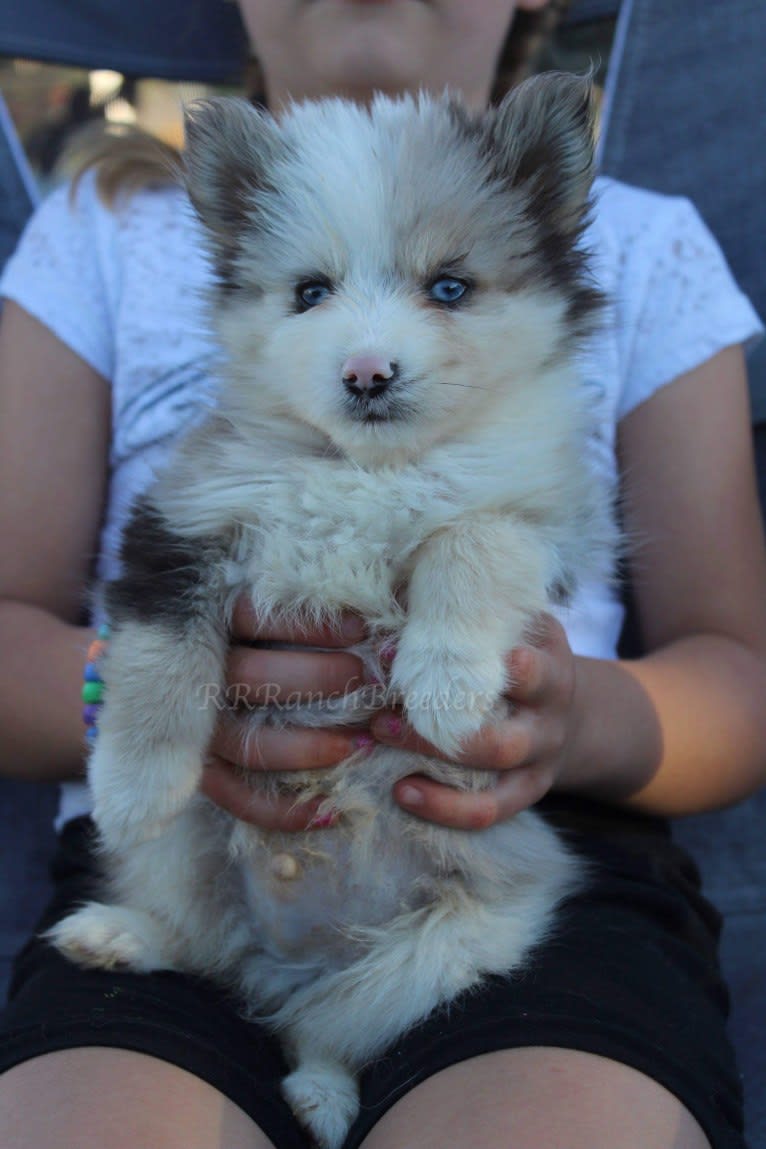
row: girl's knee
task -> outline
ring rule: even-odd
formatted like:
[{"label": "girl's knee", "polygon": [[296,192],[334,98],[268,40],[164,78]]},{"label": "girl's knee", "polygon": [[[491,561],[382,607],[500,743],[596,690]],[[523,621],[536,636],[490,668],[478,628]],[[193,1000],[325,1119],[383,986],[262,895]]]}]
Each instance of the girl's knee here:
[{"label": "girl's knee", "polygon": [[143,1144],[159,1149],[271,1149],[273,1145],[242,1110],[208,1084],[179,1067],[144,1054],[121,1049],[88,1047],[57,1051],[22,1062],[0,1077],[0,1144],[5,1149],[99,1149],[132,1149]]},{"label": "girl's knee", "polygon": [[470,1145],[473,1149],[545,1149],[566,1144],[567,1149],[683,1149],[712,1149],[698,1122],[678,1098],[653,1079],[629,1066],[583,1051],[539,1047],[497,1051],[451,1066],[420,1084],[388,1111],[364,1141],[362,1149],[395,1149],[412,1141],[416,1130],[418,1149],[436,1149],[446,1144]]}]

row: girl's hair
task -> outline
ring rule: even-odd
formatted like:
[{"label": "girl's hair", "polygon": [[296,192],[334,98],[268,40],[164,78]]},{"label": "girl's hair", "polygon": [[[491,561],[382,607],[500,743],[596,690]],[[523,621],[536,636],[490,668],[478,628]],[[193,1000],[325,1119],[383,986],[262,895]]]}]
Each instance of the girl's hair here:
[{"label": "girl's hair", "polygon": [[75,196],[80,181],[88,171],[95,170],[98,195],[107,206],[114,206],[117,200],[145,190],[179,184],[183,169],[182,155],[179,150],[147,132],[131,126],[116,128],[101,122],[76,133],[61,155],[57,167],[60,175],[71,178],[71,196]]},{"label": "girl's hair", "polygon": [[491,103],[499,103],[509,90],[533,73],[544,49],[551,39],[570,4],[570,0],[551,0],[543,9],[532,11],[517,11],[501,52],[490,98]]},{"label": "girl's hair", "polygon": [[[62,166],[71,173],[73,194],[82,175],[95,168],[97,189],[102,200],[111,207],[119,197],[143,190],[178,184],[183,167],[181,152],[140,129],[130,128],[115,130],[101,126],[98,132],[86,130],[78,134],[62,158]],[[500,54],[490,100],[497,104],[509,90],[534,71],[535,65],[569,5],[570,0],[551,0],[543,9],[532,11],[517,11]],[[265,95],[258,60],[251,60],[244,73],[245,89],[253,103],[265,104]]]}]

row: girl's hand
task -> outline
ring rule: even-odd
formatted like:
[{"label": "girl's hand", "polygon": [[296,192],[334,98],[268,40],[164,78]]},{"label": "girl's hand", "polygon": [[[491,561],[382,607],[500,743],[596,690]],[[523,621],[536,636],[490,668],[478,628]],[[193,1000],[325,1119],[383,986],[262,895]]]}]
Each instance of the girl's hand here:
[{"label": "girl's hand", "polygon": [[[289,797],[271,801],[254,791],[243,776],[241,770],[289,771],[332,767],[372,741],[366,732],[332,727],[323,729],[263,727],[257,739],[246,740],[246,717],[229,705],[221,708],[200,787],[206,796],[238,818],[268,830],[297,831],[332,824],[326,819],[317,819],[318,799],[297,808]],[[364,623],[352,614],[343,617],[340,633],[325,627],[310,632],[260,627],[250,604],[243,597],[236,605],[232,621],[232,635],[226,671],[228,701],[239,699],[245,710],[265,703],[296,702],[300,695],[335,694],[353,690],[363,682],[361,661],[344,649],[364,638]],[[277,650],[252,647],[253,641],[297,644],[294,650]],[[331,653],[301,649],[299,645],[335,648]]]},{"label": "girl's hand", "polygon": [[[506,694],[516,711],[509,719],[487,726],[464,744],[459,760],[468,767],[498,771],[498,785],[490,791],[466,793],[420,775],[412,775],[397,782],[393,796],[404,809],[427,820],[458,829],[481,829],[510,817],[540,800],[554,785],[561,782],[570,766],[578,722],[576,699],[576,661],[561,623],[546,613],[540,617],[528,644],[515,649],[506,657],[510,685]],[[375,717],[370,731],[378,742],[441,757],[439,753],[411,730],[398,712],[387,711]]]}]

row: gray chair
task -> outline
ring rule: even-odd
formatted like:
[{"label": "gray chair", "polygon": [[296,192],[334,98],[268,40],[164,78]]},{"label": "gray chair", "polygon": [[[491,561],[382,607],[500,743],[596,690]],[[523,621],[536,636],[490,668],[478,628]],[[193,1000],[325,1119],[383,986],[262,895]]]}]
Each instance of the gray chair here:
[{"label": "gray chair", "polygon": [[246,40],[236,3],[229,0],[133,0],[128,4],[118,4],[111,0],[28,0],[0,5],[0,55],[23,58],[87,68],[110,68],[131,77],[146,77],[225,84],[238,82],[247,55]]},{"label": "gray chair", "polygon": [[33,208],[37,199],[37,192],[33,175],[28,167],[24,153],[4,101],[0,93],[0,268],[14,249],[20,231]]},{"label": "gray chair", "polygon": [[[766,145],[766,69],[763,62],[766,22],[763,0],[675,0],[623,0],[608,75],[600,163],[605,172],[624,181],[691,198],[721,243],[735,275],[763,317],[766,313],[766,166],[762,159]],[[691,851],[701,868],[707,892],[726,916],[721,953],[732,994],[731,1032],[737,1048],[746,1091],[748,1133],[753,1149],[766,1148],[766,799],[766,791],[727,811],[679,820],[674,827],[677,839]],[[754,426],[762,504],[766,509],[766,340],[757,347],[749,363]]]}]

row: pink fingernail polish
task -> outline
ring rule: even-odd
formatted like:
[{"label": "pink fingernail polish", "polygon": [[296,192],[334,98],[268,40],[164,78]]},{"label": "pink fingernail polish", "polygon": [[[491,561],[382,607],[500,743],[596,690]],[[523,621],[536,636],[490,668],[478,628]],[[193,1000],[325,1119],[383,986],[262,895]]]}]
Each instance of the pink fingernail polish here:
[{"label": "pink fingernail polish", "polygon": [[397,738],[401,737],[404,725],[402,719],[394,715],[385,717],[383,724],[386,732],[390,737]]},{"label": "pink fingernail polish", "polygon": [[356,749],[370,751],[375,747],[375,740],[370,734],[361,734],[356,736],[355,736],[353,741]]},{"label": "pink fingernail polish", "polygon": [[397,651],[397,643],[392,640],[383,643],[378,651],[380,660],[385,665],[389,665],[394,661]]},{"label": "pink fingernail polish", "polygon": [[327,813],[314,817],[309,824],[308,829],[314,829],[329,828],[338,820],[338,813],[330,811]]}]

